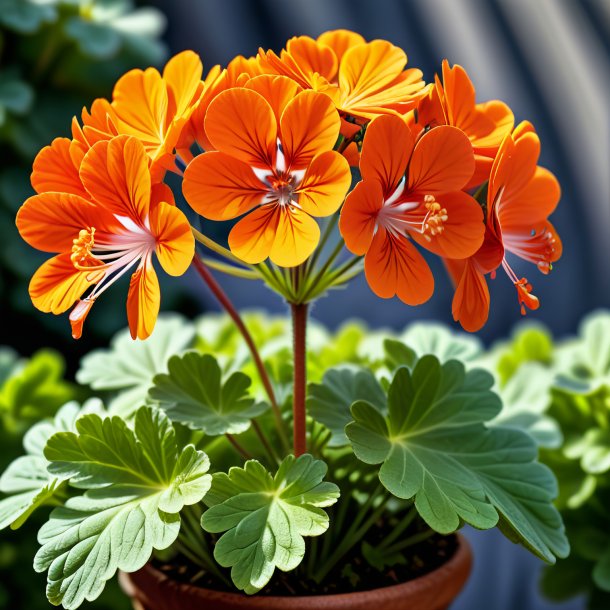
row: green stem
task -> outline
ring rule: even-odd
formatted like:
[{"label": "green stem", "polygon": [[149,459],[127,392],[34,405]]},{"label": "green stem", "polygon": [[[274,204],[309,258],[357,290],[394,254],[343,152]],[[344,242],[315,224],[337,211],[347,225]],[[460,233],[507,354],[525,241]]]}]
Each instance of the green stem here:
[{"label": "green stem", "polygon": [[311,294],[316,288],[326,273],[329,268],[342,251],[344,244],[342,238],[337,244],[327,260],[322,267],[310,281],[304,283],[305,289],[303,294],[298,294],[299,302],[306,303],[310,300]]},{"label": "green stem", "polygon": [[384,552],[389,554],[397,552],[403,550],[408,547],[413,546],[427,539],[436,534],[436,530],[428,529],[411,536],[402,541],[388,547],[384,549]]},{"label": "green stem", "polygon": [[220,255],[234,263],[244,266],[244,262],[236,256],[228,249],[222,246],[193,227],[191,226],[192,233],[197,241],[212,251]]},{"label": "green stem", "polygon": [[257,271],[245,269],[217,261],[208,257],[201,257],[202,262],[210,268],[238,278],[254,280],[256,279],[260,279],[260,275]]},{"label": "green stem", "polygon": [[294,356],[293,391],[293,443],[294,455],[298,457],[307,451],[306,440],[306,333],[308,309],[307,304],[291,304],[293,324],[293,352]]},{"label": "green stem", "polygon": [[328,222],[323,233],[319,243],[315,251],[308,261],[307,264],[307,270],[313,269],[326,244],[338,222],[339,218],[339,213],[334,213],[331,217]]},{"label": "green stem", "polygon": [[379,549],[384,549],[391,545],[394,541],[398,539],[403,532],[411,525],[418,513],[414,505],[410,507],[410,508],[407,514],[392,531],[377,547]]},{"label": "green stem", "polygon": [[255,420],[251,420],[252,427],[266,451],[268,456],[271,460],[270,465],[279,464],[281,460],[280,460],[265,436],[259,424]]},{"label": "green stem", "polygon": [[206,266],[195,256],[193,260],[193,265],[200,276],[231,318],[242,336],[248,347],[255,365],[268,397],[273,411],[279,436],[283,446],[287,449],[289,446],[280,409],[278,405],[270,378],[254,341],[251,335],[233,304]]}]

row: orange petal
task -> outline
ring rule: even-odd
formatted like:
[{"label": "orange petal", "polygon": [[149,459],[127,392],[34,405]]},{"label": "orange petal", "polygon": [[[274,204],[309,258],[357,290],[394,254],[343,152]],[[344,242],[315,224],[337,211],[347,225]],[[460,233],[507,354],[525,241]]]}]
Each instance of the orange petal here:
[{"label": "orange petal", "polygon": [[542,273],[548,274],[552,263],[556,262],[562,256],[562,243],[553,225],[547,220],[534,227],[529,223],[521,227],[513,226],[502,233],[503,242],[506,249],[521,258],[535,264]]},{"label": "orange petal", "polygon": [[462,128],[470,122],[474,113],[475,103],[475,89],[468,75],[462,66],[456,64],[451,69],[447,60],[442,61],[443,87],[448,124]]},{"label": "orange petal", "polygon": [[436,235],[431,235],[429,242],[423,235],[412,231],[409,235],[423,247],[436,254],[445,258],[460,259],[466,258],[476,253],[482,245],[485,231],[483,212],[481,206],[469,195],[460,191],[438,195],[436,200],[447,212],[448,219],[444,222],[442,232]]},{"label": "orange petal", "polygon": [[80,230],[94,227],[99,230],[107,230],[116,227],[116,221],[112,215],[91,202],[76,195],[65,193],[49,192],[30,197],[19,209],[16,220],[17,227],[23,239],[34,248],[47,252],[71,252],[74,238],[77,238]]},{"label": "orange petal", "polygon": [[365,39],[358,33],[344,29],[338,29],[325,32],[318,36],[317,42],[330,47],[333,51],[339,62],[340,62],[343,56],[348,49],[357,45],[365,43]]},{"label": "orange petal", "polygon": [[224,153],[212,151],[196,157],[185,170],[183,184],[183,193],[190,206],[199,214],[211,220],[226,220],[235,218],[244,214],[261,203],[266,195],[267,189],[263,183],[256,177],[250,166]]},{"label": "orange petal", "polygon": [[492,166],[494,161],[493,157],[487,157],[483,155],[475,153],[475,169],[472,176],[464,188],[464,190],[469,190],[479,186],[488,180],[490,175]]},{"label": "orange petal", "polygon": [[519,197],[521,192],[535,175],[540,151],[540,141],[536,133],[527,131],[519,137],[507,136],[503,142],[494,161],[490,175],[488,194],[488,206],[493,206],[498,203],[498,196],[501,192],[502,206],[509,205],[515,198]]},{"label": "orange petal", "polygon": [[395,237],[389,234],[383,227],[379,227],[365,256],[365,276],[370,287],[375,294],[382,298],[390,298],[396,295],[404,303],[412,306],[424,303],[432,296],[434,289],[434,279],[427,263],[410,241],[402,237]]},{"label": "orange petal", "polygon": [[173,192],[169,186],[162,182],[160,182],[153,185],[151,189],[151,198],[150,200],[151,206],[163,201],[172,205],[175,205],[175,200]]},{"label": "orange petal", "polygon": [[345,158],[348,162],[351,167],[359,168],[361,156],[357,144],[352,141],[342,153]]},{"label": "orange petal", "polygon": [[362,148],[360,168],[363,180],[378,180],[382,186],[385,198],[389,197],[394,191],[404,175],[414,144],[413,137],[404,120],[396,116],[386,115],[377,118],[368,126]]},{"label": "orange petal", "polygon": [[452,304],[452,311],[454,320],[459,322],[464,329],[470,332],[478,331],[486,322],[489,314],[490,298],[489,290],[484,275],[477,270],[475,265],[471,260],[467,260],[456,288]]},{"label": "orange petal", "polygon": [[160,202],[151,208],[150,217],[151,232],[156,237],[156,254],[163,269],[170,275],[179,276],[185,273],[191,262],[195,252],[195,246],[194,237],[189,223],[186,217],[177,207],[165,202]]},{"label": "orange petal", "polygon": [[331,100],[325,94],[308,90],[300,93],[286,106],[280,121],[283,150],[288,168],[299,169],[307,167],[313,157],[318,153],[332,150],[338,138],[341,125],[340,117]]},{"label": "orange petal", "polygon": [[352,178],[348,162],[340,153],[333,151],[326,151],[315,156],[309,166],[297,191],[299,207],[312,216],[321,217],[331,215],[340,207],[351,184]]},{"label": "orange petal", "polygon": [[561,190],[558,180],[550,171],[538,166],[531,180],[518,192],[513,189],[508,189],[508,199],[506,188],[495,209],[503,232],[513,227],[520,227],[530,224],[530,229],[535,229],[537,225],[544,221],[555,209],[561,196]]},{"label": "orange petal", "polygon": [[158,279],[150,258],[146,258],[131,277],[127,301],[127,316],[132,339],[138,338],[142,340],[146,339],[153,331],[160,308],[160,289]]},{"label": "orange petal", "polygon": [[70,313],[69,319],[72,331],[72,337],[77,340],[82,337],[84,323],[96,299],[82,299],[84,300],[79,300]]},{"label": "orange petal", "polygon": [[510,108],[503,102],[497,100],[494,100],[476,105],[475,119],[468,126],[460,126],[467,134],[471,140],[476,152],[485,152],[491,156],[497,151],[504,137],[513,130],[514,122],[514,115]]},{"label": "orange petal", "polygon": [[148,214],[151,192],[151,180],[147,157],[143,146],[140,141],[133,137],[121,135],[110,140],[97,143],[87,154],[83,160],[80,170],[80,176],[83,184],[93,199],[115,214],[128,217],[135,221],[143,221]]},{"label": "orange petal", "polygon": [[141,141],[148,155],[154,160],[167,152],[164,145],[167,123],[167,118],[169,103],[167,87],[158,71],[152,67],[144,71],[137,69],[131,70],[119,79],[115,86],[113,93],[113,106],[117,119],[117,126],[120,133],[134,136]]},{"label": "orange petal", "polygon": [[31,182],[37,193],[49,192],[53,191],[58,192],[70,193],[87,198],[89,197],[81,182],[78,174],[78,170],[75,166],[70,155],[70,148],[71,140],[66,138],[56,138],[50,146],[46,146],[39,152],[34,161]]},{"label": "orange petal", "polygon": [[374,235],[378,212],[383,204],[383,193],[381,185],[377,180],[360,181],[349,194],[342,209],[339,224],[339,229],[345,241],[346,246],[353,254],[362,255],[366,253],[370,246]]},{"label": "orange petal", "polygon": [[29,285],[29,293],[35,307],[44,312],[56,314],[60,314],[68,310],[98,278],[89,271],[80,271],[75,268],[70,257],[70,252],[53,257],[42,264],[34,274]]},{"label": "orange petal", "polygon": [[475,165],[473,152],[471,143],[462,131],[454,127],[448,126],[440,126],[425,133],[417,143],[414,149],[409,166],[408,179],[408,187],[410,191],[418,193],[435,195],[440,193],[461,190],[473,174]]},{"label": "orange petal", "polygon": [[291,267],[299,265],[307,259],[318,244],[320,232],[319,228],[315,220],[303,211],[290,206],[266,205],[255,210],[238,222],[232,230],[229,236],[229,244],[232,252],[247,263],[254,264],[261,262],[268,257],[276,264],[283,267]]},{"label": "orange petal", "polygon": [[250,79],[246,84],[245,87],[259,93],[267,102],[273,110],[277,123],[279,125],[281,116],[287,104],[297,96],[303,89],[293,80],[285,76],[277,75],[263,74]]},{"label": "orange petal", "polygon": [[277,124],[271,107],[259,93],[248,89],[237,88],[223,91],[209,105],[205,119],[205,131],[214,148],[250,165],[257,167],[272,167],[274,163],[277,134]]},{"label": "orange petal", "polygon": [[337,58],[334,52],[324,44],[320,44],[308,36],[298,36],[289,40],[286,45],[286,51],[282,52],[281,59],[286,61],[287,55],[293,72],[301,74],[303,79],[311,86],[312,82],[312,78],[316,73],[328,81],[330,81],[335,77],[338,66]]},{"label": "orange petal", "polygon": [[169,92],[169,106],[170,110],[168,114],[173,117],[182,117],[191,107],[201,82],[203,68],[201,60],[197,54],[192,51],[187,50],[180,53],[171,58],[167,63],[163,71],[163,78],[167,84]]}]

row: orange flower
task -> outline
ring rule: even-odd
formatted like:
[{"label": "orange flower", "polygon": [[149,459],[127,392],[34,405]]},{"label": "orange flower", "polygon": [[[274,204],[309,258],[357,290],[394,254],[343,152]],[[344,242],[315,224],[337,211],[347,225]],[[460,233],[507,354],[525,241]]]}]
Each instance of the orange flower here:
[{"label": "orange flower", "polygon": [[416,110],[410,113],[407,119],[418,136],[423,130],[441,125],[451,125],[459,128],[469,137],[474,149],[476,165],[474,174],[466,188],[480,185],[488,179],[493,160],[505,136],[511,133],[514,125],[514,115],[507,105],[497,100],[476,104],[475,99],[475,89],[466,71],[459,64],[450,68],[447,60],[442,61],[442,84],[438,76],[435,77],[435,86],[431,87],[427,95],[421,99]]},{"label": "orange flower", "polygon": [[542,273],[548,274],[562,253],[562,244],[553,226],[547,219],[556,207],[560,197],[560,188],[554,174],[537,165],[540,152],[540,141],[531,124],[523,121],[513,133],[504,139],[492,167],[488,186],[486,232],[484,244],[474,256],[465,261],[446,261],[448,269],[456,284],[456,290],[453,302],[453,315],[467,331],[475,331],[481,328],[488,318],[490,299],[485,273],[493,273],[501,265],[515,286],[523,315],[526,306],[533,310],[539,308],[539,300],[531,293],[532,287],[526,278],[519,278],[506,261],[505,254],[509,252],[527,261],[534,263]]},{"label": "orange flower", "polygon": [[[147,154],[141,142],[134,137],[118,136],[94,145],[84,157],[78,174],[55,177],[51,167],[35,165],[32,180],[39,192],[24,203],[17,214],[17,226],[23,238],[32,246],[40,250],[57,254],[36,271],[30,283],[30,295],[35,306],[42,311],[60,314],[76,304],[70,316],[74,339],[81,336],[83,323],[95,300],[121,276],[133,269],[127,301],[127,314],[132,337],[145,338],[152,332],[160,306],[159,284],[152,262],[152,254],[156,254],[163,269],[171,275],[182,275],[194,256],[194,241],[190,226],[183,214],[175,207],[171,193],[163,183],[152,186]],[[70,146],[68,141],[61,139],[40,153],[64,160]],[[88,295],[80,300],[90,288]]]},{"label": "orange flower", "polygon": [[212,150],[213,147],[206,135],[204,127],[205,115],[211,101],[222,91],[235,87],[244,86],[248,80],[263,73],[257,57],[246,58],[240,55],[231,60],[226,69],[221,70],[219,65],[213,67],[209,72],[203,82],[203,93],[187,125],[183,131],[177,147],[182,158],[189,163],[193,159],[189,149],[195,141],[204,151]]},{"label": "orange flower", "polygon": [[342,210],[339,226],[347,247],[353,254],[365,256],[365,275],[373,292],[384,299],[397,295],[405,304],[416,305],[425,302],[433,294],[434,282],[429,266],[410,240],[439,255],[452,258],[465,258],[477,251],[483,240],[484,226],[481,208],[472,197],[461,191],[473,172],[474,162],[472,148],[467,137],[457,128],[446,126],[427,132],[416,142],[404,120],[396,116],[381,116],[368,126],[364,141],[360,167],[363,179],[348,196]]},{"label": "orange flower", "polygon": [[221,93],[210,103],[205,120],[205,131],[215,150],[196,157],[186,169],[182,189],[188,202],[200,215],[212,220],[229,220],[245,215],[233,228],[229,236],[229,245],[233,253],[247,263],[260,263],[268,257],[275,263],[284,267],[296,266],[306,260],[318,244],[320,231],[314,218],[332,215],[341,204],[351,182],[349,166],[340,154],[332,150],[339,134],[340,118],[328,96],[312,91],[303,91],[293,80],[280,76],[262,75],[248,81],[246,88],[234,88]]},{"label": "orange flower", "polygon": [[365,123],[379,115],[391,113],[404,113],[413,108],[424,93],[424,84],[421,71],[417,69],[405,69],[407,57],[404,51],[384,40],[365,41],[359,34],[345,30],[337,30],[324,33],[315,40],[307,36],[293,37],[279,56],[272,51],[259,51],[260,62],[266,70],[289,76],[304,88],[322,91],[329,95],[342,115],[361,123]]},{"label": "orange flower", "polygon": [[162,75],[154,68],[131,70],[121,77],[114,87],[112,104],[102,99],[95,101],[89,114],[85,109],[82,114],[82,129],[75,117],[72,124],[73,146],[71,154],[77,168],[85,154],[97,141],[109,139],[118,134],[130,135],[139,139],[152,162],[151,171],[155,182],[160,181],[167,169],[173,169],[174,149],[177,145],[182,131],[196,106],[203,92],[201,59],[193,51],[185,51],[168,60]]}]

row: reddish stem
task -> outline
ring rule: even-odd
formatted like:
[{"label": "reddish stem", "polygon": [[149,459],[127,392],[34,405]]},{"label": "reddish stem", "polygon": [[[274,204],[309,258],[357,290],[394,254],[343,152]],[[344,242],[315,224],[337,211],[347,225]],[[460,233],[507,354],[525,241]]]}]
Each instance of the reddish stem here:
[{"label": "reddish stem", "polygon": [[294,454],[298,457],[306,452],[306,336],[306,330],[308,310],[307,304],[291,304],[293,324],[294,372],[293,409],[293,434]]},{"label": "reddish stem", "polygon": [[196,254],[192,262],[194,267],[219,302],[229,315],[240,332],[248,347],[268,397],[276,419],[278,427],[278,431],[283,438],[284,434],[283,422],[281,414],[269,376],[252,337],[239,314],[229,298],[205,264],[203,264]]}]

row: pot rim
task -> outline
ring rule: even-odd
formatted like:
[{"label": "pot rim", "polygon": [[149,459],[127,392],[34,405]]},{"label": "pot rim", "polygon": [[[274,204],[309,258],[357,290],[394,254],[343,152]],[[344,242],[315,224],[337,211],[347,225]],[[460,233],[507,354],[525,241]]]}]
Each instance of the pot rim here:
[{"label": "pot rim", "polygon": [[205,592],[205,598],[209,603],[215,600],[237,603],[246,599],[252,600],[254,607],[264,607],[268,604],[278,603],[288,599],[293,603],[310,603],[312,608],[316,607],[316,602],[323,599],[332,599],[337,602],[349,602],[350,600],[362,602],[377,602],[380,594],[392,592],[415,595],[419,592],[424,592],[436,587],[447,578],[459,571],[465,575],[455,595],[462,589],[470,573],[472,564],[472,551],[468,540],[460,533],[456,531],[457,545],[455,551],[450,559],[437,568],[423,575],[402,583],[367,590],[344,593],[309,595],[311,596],[274,596],[258,595],[250,596],[240,592],[229,592],[216,590],[181,582],[173,579],[148,562],[140,571],[133,574],[128,574],[123,572],[119,573],[119,581],[126,594],[133,598],[136,590],[141,587],[136,583],[142,578],[146,581],[154,580],[158,583],[165,581],[171,582],[173,587],[186,593],[196,596]]}]

